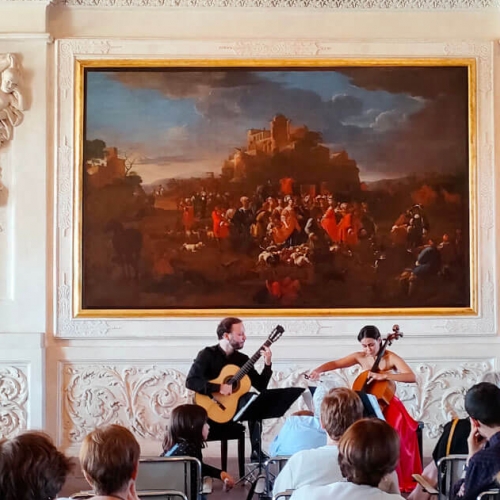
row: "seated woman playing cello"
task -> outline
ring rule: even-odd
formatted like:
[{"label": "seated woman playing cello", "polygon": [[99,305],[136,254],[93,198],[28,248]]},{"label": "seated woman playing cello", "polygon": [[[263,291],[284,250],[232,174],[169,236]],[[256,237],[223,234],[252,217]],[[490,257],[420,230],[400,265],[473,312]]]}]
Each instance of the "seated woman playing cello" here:
[{"label": "seated woman playing cello", "polygon": [[[359,388],[371,393],[371,381],[375,387],[375,381],[388,381],[412,383],[416,382],[415,374],[404,360],[392,351],[388,351],[382,348],[382,342],[381,335],[377,327],[369,325],[362,328],[358,335],[358,340],[361,344],[363,351],[355,352],[343,358],[325,363],[313,370],[309,376],[311,380],[318,380],[321,373],[333,370],[359,365],[367,372],[368,381]],[[386,420],[397,432],[400,437],[400,459],[397,471],[401,491],[409,492],[416,486],[411,474],[421,472],[422,468],[416,432],[418,424],[408,413],[402,402],[396,397],[391,395],[390,401],[386,396],[384,401],[380,400]],[[355,383],[353,389],[358,390]]]}]

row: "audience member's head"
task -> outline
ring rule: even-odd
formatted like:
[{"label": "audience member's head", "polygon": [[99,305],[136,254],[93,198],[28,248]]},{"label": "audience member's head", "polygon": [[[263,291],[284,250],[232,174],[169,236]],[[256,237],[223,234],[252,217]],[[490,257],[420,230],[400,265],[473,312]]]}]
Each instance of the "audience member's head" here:
[{"label": "audience member's head", "polygon": [[351,425],[341,438],[339,444],[339,463],[342,474],[347,480],[355,484],[377,487],[384,476],[395,470],[398,462],[400,449],[399,438],[395,430],[383,420],[375,419],[361,419]]},{"label": "audience member's head", "polygon": [[140,446],[132,433],[127,429],[119,425],[108,425],[96,429],[84,438],[80,452],[80,460],[84,476],[92,487],[97,495],[110,495],[126,491],[130,484],[131,480],[136,478],[140,452]]},{"label": "audience member's head", "polygon": [[488,427],[495,427],[500,426],[500,389],[494,384],[487,382],[482,382],[475,385],[466,393],[465,400],[465,408],[468,414],[471,418]]},{"label": "audience member's head", "polygon": [[25,432],[11,439],[0,440],[0,500],[51,500],[55,498],[63,486],[67,475],[70,469],[70,460],[62,453],[57,450],[49,436],[40,432]]},{"label": "audience member's head", "polygon": [[170,424],[165,435],[163,446],[165,452],[177,444],[183,441],[191,444],[200,449],[205,446],[205,437],[203,431],[205,424],[207,424],[208,416],[206,410],[201,406],[193,404],[183,404],[174,408],[171,413]]},{"label": "audience member's head", "polygon": [[325,396],[321,404],[321,423],[330,438],[335,441],[338,441],[349,427],[355,422],[363,417],[363,406],[360,398],[354,391],[348,388],[343,387],[331,389]]}]

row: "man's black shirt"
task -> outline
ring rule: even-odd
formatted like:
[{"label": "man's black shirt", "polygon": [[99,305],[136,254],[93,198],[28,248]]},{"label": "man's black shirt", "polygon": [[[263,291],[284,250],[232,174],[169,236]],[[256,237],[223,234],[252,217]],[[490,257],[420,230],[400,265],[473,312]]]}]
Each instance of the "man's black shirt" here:
[{"label": "man's black shirt", "polygon": [[[208,395],[220,391],[220,384],[215,384],[208,382],[218,377],[223,367],[229,364],[231,364],[241,367],[248,361],[249,357],[239,351],[235,351],[228,356],[218,343],[216,345],[205,348],[199,352],[187,376],[186,383],[187,388],[201,394]],[[272,375],[272,370],[271,366],[265,365],[261,375],[253,368],[247,373],[250,379],[253,387],[259,391],[263,391],[267,386]]]}]

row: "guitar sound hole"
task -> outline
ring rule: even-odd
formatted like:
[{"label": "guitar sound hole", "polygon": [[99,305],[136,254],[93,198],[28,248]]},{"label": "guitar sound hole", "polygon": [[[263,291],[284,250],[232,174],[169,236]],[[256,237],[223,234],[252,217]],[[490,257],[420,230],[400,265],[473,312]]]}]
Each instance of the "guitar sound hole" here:
[{"label": "guitar sound hole", "polygon": [[[233,392],[237,392],[239,390],[240,386],[240,382],[239,381],[232,383],[232,388]],[[224,384],[229,384],[231,379],[231,377],[226,377],[228,378],[224,379]]]}]

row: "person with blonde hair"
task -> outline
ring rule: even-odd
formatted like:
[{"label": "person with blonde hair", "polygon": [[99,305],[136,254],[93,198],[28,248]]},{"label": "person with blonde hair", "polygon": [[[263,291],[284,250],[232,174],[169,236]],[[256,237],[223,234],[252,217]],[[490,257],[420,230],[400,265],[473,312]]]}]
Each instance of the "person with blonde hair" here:
[{"label": "person with blonde hair", "polygon": [[[317,486],[327,485],[344,479],[338,462],[339,450],[339,442],[346,430],[355,422],[363,418],[363,405],[359,396],[352,390],[345,387],[332,389],[326,394],[321,403],[320,419],[321,425],[327,434],[327,445],[319,448],[300,451],[291,457],[276,479],[273,490],[274,494],[287,490],[295,490],[306,485]],[[399,492],[399,486],[396,473],[381,477],[379,487],[385,491],[393,493]]]},{"label": "person with blonde hair", "polygon": [[80,460],[84,476],[93,489],[95,495],[93,499],[104,500],[108,498],[115,500],[139,500],[135,488],[135,481],[137,476],[140,453],[140,447],[135,437],[129,430],[122,426],[114,424],[97,428],[84,438],[80,452]]},{"label": "person with blonde hair", "polygon": [[11,439],[0,440],[0,500],[51,500],[55,499],[65,483],[66,477],[71,467],[70,460],[55,447],[50,437],[44,433],[31,431],[22,433]]},{"label": "person with blonde hair", "polygon": [[291,500],[403,500],[402,495],[389,493],[381,490],[378,486],[383,477],[394,471],[399,459],[399,437],[395,430],[383,420],[372,418],[358,420],[352,424],[341,437],[338,446],[338,464],[345,480],[322,486],[304,486],[293,493]]}]

